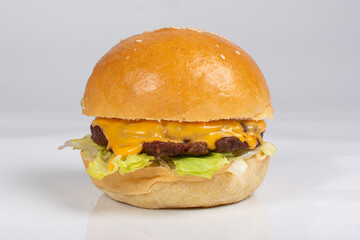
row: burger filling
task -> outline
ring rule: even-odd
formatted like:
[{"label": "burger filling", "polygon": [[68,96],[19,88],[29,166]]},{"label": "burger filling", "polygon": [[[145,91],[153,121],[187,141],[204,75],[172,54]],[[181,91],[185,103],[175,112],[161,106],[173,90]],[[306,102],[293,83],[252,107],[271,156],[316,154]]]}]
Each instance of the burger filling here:
[{"label": "burger filling", "polygon": [[203,122],[148,121],[144,120],[129,120],[97,118],[91,124],[91,134],[81,139],[76,139],[66,142],[64,146],[70,146],[76,149],[82,149],[89,159],[93,159],[89,164],[87,171],[91,177],[101,179],[110,174],[117,172],[121,174],[126,174],[148,166],[159,166],[173,169],[180,175],[192,175],[207,178],[211,178],[214,172],[229,163],[233,163],[229,171],[240,175],[247,168],[244,160],[256,154],[273,155],[276,149],[271,143],[264,143],[262,138],[267,124],[263,121],[242,120],[244,121],[230,120]]},{"label": "burger filling", "polygon": [[[181,142],[161,141],[156,140],[151,142],[143,142],[141,152],[144,153],[155,156],[159,156],[161,157],[166,156],[189,155],[193,156],[206,155],[211,151],[208,147],[207,142],[195,142],[185,139]],[[215,148],[214,152],[233,152],[241,150],[248,149],[249,145],[246,141],[242,142],[238,137],[233,136],[229,137],[223,137],[215,141]],[[91,127],[91,139],[97,144],[103,146],[108,146],[108,141],[101,128],[97,125]],[[256,146],[262,145],[261,144],[263,133],[260,134],[261,138],[256,138],[257,143]],[[111,147],[109,151],[113,152]]]},{"label": "burger filling", "polygon": [[91,125],[91,139],[99,145],[105,146],[108,150],[124,157],[133,154],[145,153],[154,156],[166,156],[189,155],[194,156],[205,155],[211,152],[233,152],[248,149],[254,149],[262,143],[262,136],[266,126],[265,121],[244,121],[228,120],[205,122],[148,121],[144,120],[136,121],[116,119],[96,118]]}]

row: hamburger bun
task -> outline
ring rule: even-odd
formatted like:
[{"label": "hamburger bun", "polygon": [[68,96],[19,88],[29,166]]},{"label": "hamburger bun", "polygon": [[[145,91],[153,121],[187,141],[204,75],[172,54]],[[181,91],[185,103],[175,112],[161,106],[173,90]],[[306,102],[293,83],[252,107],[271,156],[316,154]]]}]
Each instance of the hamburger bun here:
[{"label": "hamburger bun", "polygon": [[271,105],[269,91],[264,78],[259,68],[253,59],[242,49],[228,40],[215,34],[191,28],[171,28],[171,27],[135,35],[119,42],[98,61],[87,83],[83,99],[82,110],[84,115],[111,118],[158,120],[193,121],[207,121],[223,119],[247,119],[260,120],[266,118],[272,118],[273,111]]},{"label": "hamburger bun", "polygon": [[[214,173],[212,179],[207,179],[190,175],[184,176],[180,176],[173,170],[163,167],[147,167],[122,176],[119,172],[107,176],[102,180],[91,178],[94,185],[103,191],[111,198],[118,201],[142,208],[156,209],[165,208],[181,208],[210,207],[238,202],[250,196],[259,186],[263,180],[269,164],[270,156],[262,156],[257,154],[246,160],[248,166],[245,172],[241,176],[235,175],[227,171],[231,164],[226,165]],[[82,150],[81,154],[85,168],[87,168],[89,161]]]}]

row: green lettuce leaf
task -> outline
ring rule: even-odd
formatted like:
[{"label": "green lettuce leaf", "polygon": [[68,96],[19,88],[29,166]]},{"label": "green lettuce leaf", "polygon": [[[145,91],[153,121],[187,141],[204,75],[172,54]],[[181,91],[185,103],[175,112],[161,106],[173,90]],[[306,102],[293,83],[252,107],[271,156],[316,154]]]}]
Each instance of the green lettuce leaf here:
[{"label": "green lettuce leaf", "polygon": [[109,162],[106,162],[101,158],[100,153],[94,160],[90,162],[86,170],[89,175],[94,178],[101,180],[106,176],[114,173],[117,171],[123,175],[127,173],[133,172],[137,170],[147,166],[151,164],[155,157],[148,155],[144,153],[142,154],[136,154],[127,156],[122,160],[119,155],[110,160],[110,164],[112,164],[112,170],[109,169]]},{"label": "green lettuce leaf", "polygon": [[120,155],[116,156],[112,161],[112,162],[119,171],[119,173],[123,175],[127,173],[133,172],[137,170],[150,165],[155,158],[154,156],[150,156],[144,153],[140,154],[138,154],[130,155],[126,156],[122,161]]},{"label": "green lettuce leaf", "polygon": [[98,154],[96,158],[90,162],[89,161],[88,167],[86,170],[87,173],[92,177],[101,180],[106,176],[116,172],[117,169],[114,168],[114,170],[110,171],[108,169],[109,162],[104,161],[99,151]]},{"label": "green lettuce leaf", "polygon": [[171,157],[170,159],[174,162],[175,166],[175,171],[180,175],[192,175],[206,178],[211,179],[214,172],[216,171],[229,162],[223,154],[219,153],[209,153],[208,155],[202,156],[189,156]]}]

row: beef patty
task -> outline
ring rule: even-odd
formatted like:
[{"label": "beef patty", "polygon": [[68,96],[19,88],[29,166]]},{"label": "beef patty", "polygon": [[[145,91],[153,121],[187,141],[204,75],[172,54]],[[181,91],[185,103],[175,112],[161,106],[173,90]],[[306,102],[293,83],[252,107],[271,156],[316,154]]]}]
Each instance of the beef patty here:
[{"label": "beef patty", "polygon": [[108,142],[108,141],[101,128],[97,125],[93,126],[91,124],[90,128],[92,135],[91,134],[91,139],[97,144],[103,146],[107,146]]},{"label": "beef patty", "polygon": [[[176,142],[166,142],[162,141],[144,142],[143,144],[142,153],[144,153],[155,156],[167,156],[186,155],[190,155],[195,156],[208,154],[210,150],[208,148],[206,142],[192,142],[188,140],[183,140],[185,141],[180,143]],[[224,137],[216,141],[215,144],[216,148],[213,152],[232,152],[242,150],[248,148],[248,144],[246,141],[242,142],[238,137],[232,136],[230,137]],[[92,133],[91,138],[96,144],[104,146],[108,145],[108,141],[102,130],[99,126],[95,125],[90,127]],[[260,145],[260,142],[258,138],[258,145]]]},{"label": "beef patty", "polygon": [[201,155],[205,155],[209,153],[209,149],[207,147],[207,143],[203,142],[185,142],[181,143],[171,142],[158,141],[155,141],[151,142],[144,142],[143,145],[142,152],[150,155],[163,157],[161,156],[189,155],[196,156]]}]

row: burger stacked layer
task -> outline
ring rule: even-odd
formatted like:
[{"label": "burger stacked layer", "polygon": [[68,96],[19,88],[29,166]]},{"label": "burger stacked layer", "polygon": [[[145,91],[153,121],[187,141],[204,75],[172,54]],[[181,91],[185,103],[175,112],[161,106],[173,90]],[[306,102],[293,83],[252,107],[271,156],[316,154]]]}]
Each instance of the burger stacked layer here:
[{"label": "burger stacked layer", "polygon": [[211,152],[233,152],[246,149],[253,149],[262,144],[262,135],[266,127],[265,121],[239,121],[231,120],[225,121],[197,122],[154,121],[135,121],[116,119],[96,118],[91,125],[91,139],[99,145],[107,146],[108,150],[123,157],[133,154],[138,154],[142,152],[150,155],[163,157],[164,156],[189,155],[195,156],[200,155],[205,155]]},{"label": "burger stacked layer", "polygon": [[[81,139],[76,139],[66,142],[64,146],[68,146],[83,150],[88,155],[93,155],[93,160],[89,165],[87,171],[90,176],[101,180],[106,176],[112,174],[117,171],[121,174],[129,173],[148,166],[160,166],[175,170],[180,175],[191,175],[211,179],[213,173],[225,165],[237,161],[243,161],[246,157],[248,158],[259,152],[270,156],[277,150],[272,144],[263,142],[262,138],[265,131],[266,125],[264,121],[244,120],[226,120],[203,122],[152,121],[146,120],[127,120],[111,118],[96,118],[91,125],[91,134]],[[229,170],[239,175],[243,173],[230,168]]]}]

